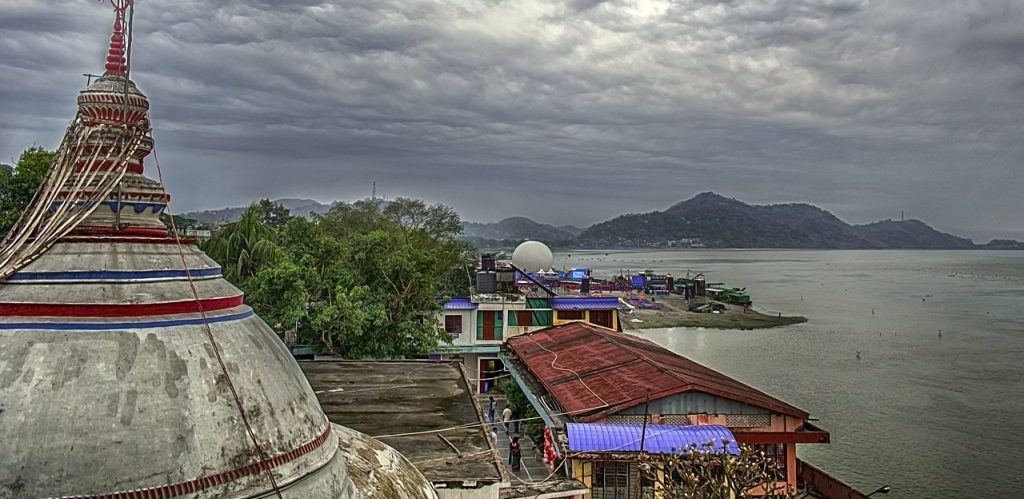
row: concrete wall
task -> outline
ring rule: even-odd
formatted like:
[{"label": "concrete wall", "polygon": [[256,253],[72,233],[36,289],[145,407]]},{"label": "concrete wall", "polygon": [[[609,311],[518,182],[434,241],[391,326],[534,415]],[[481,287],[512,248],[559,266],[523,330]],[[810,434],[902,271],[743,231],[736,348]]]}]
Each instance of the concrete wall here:
[{"label": "concrete wall", "polygon": [[[737,414],[771,414],[768,410],[740,402],[708,394],[696,392],[690,392],[650,401],[649,414],[659,414],[664,416],[675,415],[704,414],[714,415]],[[641,405],[621,411],[617,414],[630,415],[644,415],[645,407]],[[723,422],[715,424],[726,424]]]},{"label": "concrete wall", "polygon": [[499,499],[500,483],[485,485],[478,488],[435,488],[439,499]]}]

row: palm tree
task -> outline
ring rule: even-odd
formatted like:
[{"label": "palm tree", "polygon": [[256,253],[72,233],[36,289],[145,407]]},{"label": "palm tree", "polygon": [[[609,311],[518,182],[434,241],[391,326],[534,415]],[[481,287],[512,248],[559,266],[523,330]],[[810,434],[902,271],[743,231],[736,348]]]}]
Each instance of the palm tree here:
[{"label": "palm tree", "polygon": [[226,278],[237,285],[254,276],[264,265],[271,264],[279,258],[281,252],[275,241],[276,232],[264,222],[263,209],[259,204],[255,203],[249,206],[238,221],[229,225],[214,237],[204,243],[202,249],[210,256],[221,264]]}]

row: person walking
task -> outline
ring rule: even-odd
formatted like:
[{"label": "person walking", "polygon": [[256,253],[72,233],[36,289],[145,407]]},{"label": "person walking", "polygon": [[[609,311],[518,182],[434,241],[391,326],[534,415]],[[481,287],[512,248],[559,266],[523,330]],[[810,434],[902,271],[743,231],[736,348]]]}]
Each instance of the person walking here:
[{"label": "person walking", "polygon": [[509,464],[513,472],[518,472],[521,468],[521,447],[519,443],[519,437],[512,437],[509,447]]},{"label": "person walking", "polygon": [[489,402],[488,411],[487,410],[488,419],[491,423],[495,422],[496,410],[496,402],[492,395],[488,397]]},{"label": "person walking", "polygon": [[502,421],[504,425],[506,433],[510,433],[510,425],[513,419],[512,415],[512,411],[510,407],[506,406],[502,413]]}]

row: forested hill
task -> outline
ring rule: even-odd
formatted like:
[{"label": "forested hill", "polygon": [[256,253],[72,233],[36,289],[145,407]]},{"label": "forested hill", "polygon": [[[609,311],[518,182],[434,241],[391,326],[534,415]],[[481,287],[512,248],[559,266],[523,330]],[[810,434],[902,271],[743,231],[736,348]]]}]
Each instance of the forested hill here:
[{"label": "forested hill", "polygon": [[552,242],[573,240],[579,232],[573,233],[572,229],[583,230],[570,226],[561,228],[546,224],[542,224],[525,217],[510,217],[494,223],[484,223],[462,222],[463,237],[497,240],[521,240],[532,239]]},{"label": "forested hill", "polygon": [[797,203],[768,205],[751,205],[707,191],[662,211],[625,215],[589,227],[578,236],[576,241],[579,246],[593,248],[671,246],[684,247],[736,248],[866,249],[968,249],[979,248],[971,240],[940,232],[918,220],[896,221],[889,220],[863,225],[850,225],[829,212],[808,204]]},{"label": "forested hill", "polygon": [[[661,211],[623,215],[583,229],[572,226],[558,227],[518,216],[491,223],[462,222],[462,237],[480,247],[505,248],[526,240],[541,240],[557,248],[618,248],[663,247],[837,249],[1024,249],[1024,243],[1002,239],[985,244],[976,244],[969,239],[941,232],[918,220],[887,220],[861,225],[848,224],[828,211],[806,203],[754,205],[706,191]],[[275,201],[289,209],[292,215],[307,217],[311,213],[325,213],[331,206],[306,199],[283,199]],[[244,207],[182,214],[203,223],[220,224],[237,220]]]},{"label": "forested hill", "polygon": [[[212,210],[195,211],[181,214],[182,217],[192,219],[205,224],[219,224],[236,222],[248,207],[234,207]],[[312,213],[326,213],[330,208],[330,204],[323,204],[311,199],[286,199],[276,199],[272,201],[287,208],[292,216],[308,217]]]}]

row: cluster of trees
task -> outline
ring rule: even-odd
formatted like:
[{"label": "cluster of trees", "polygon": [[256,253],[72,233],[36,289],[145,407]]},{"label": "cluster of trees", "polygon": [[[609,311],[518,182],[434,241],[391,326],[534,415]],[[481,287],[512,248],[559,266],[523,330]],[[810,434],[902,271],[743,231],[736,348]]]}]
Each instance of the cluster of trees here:
[{"label": "cluster of trees", "polygon": [[462,228],[458,215],[445,205],[428,205],[418,200],[400,198],[390,202],[368,201],[335,204],[327,213],[310,218],[292,217],[286,208],[266,200],[250,206],[241,218],[201,245],[203,250],[222,265],[226,278],[247,293],[247,303],[278,330],[304,342],[319,345],[324,351],[350,358],[389,358],[427,355],[441,342],[451,341],[434,316],[441,298],[468,293],[470,270],[475,258],[472,247],[456,238]]},{"label": "cluster of trees", "polygon": [[39,147],[34,147],[24,150],[14,165],[0,164],[0,234],[5,234],[15,223],[28,206],[38,188],[41,184],[52,162],[54,153]]},{"label": "cluster of trees", "polygon": [[[461,220],[451,207],[401,197],[391,202],[369,201],[335,204],[328,213],[310,218],[292,217],[285,207],[265,200],[250,206],[238,222],[228,226],[201,247],[223,267],[226,278],[247,293],[247,301],[269,324],[298,340],[317,345],[325,351],[351,358],[388,358],[425,355],[450,338],[435,318],[440,298],[468,294],[475,254],[471,245],[456,238],[461,231]],[[0,164],[0,234],[7,233],[30,203],[51,164],[54,153],[35,146],[24,151],[14,165]],[[191,222],[175,216],[179,231]]]}]

